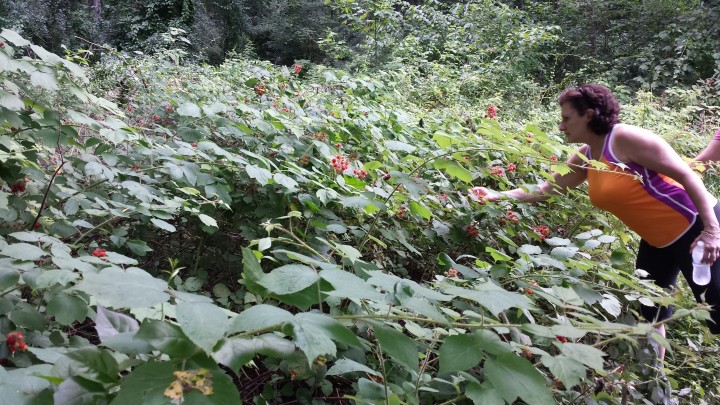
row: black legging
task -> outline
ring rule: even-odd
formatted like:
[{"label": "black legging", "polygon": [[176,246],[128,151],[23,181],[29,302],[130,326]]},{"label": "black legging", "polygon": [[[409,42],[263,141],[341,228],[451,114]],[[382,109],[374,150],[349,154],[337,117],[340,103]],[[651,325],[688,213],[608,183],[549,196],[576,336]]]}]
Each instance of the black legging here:
[{"label": "black legging", "polygon": [[[665,288],[669,288],[675,286],[679,272],[682,272],[697,301],[701,302],[700,294],[705,293],[704,301],[712,306],[710,313],[713,321],[706,321],[710,331],[714,334],[720,333],[720,313],[717,309],[720,302],[720,260],[716,260],[711,267],[711,280],[709,284],[704,286],[699,286],[692,281],[692,261],[690,246],[704,228],[699,216],[695,223],[682,237],[672,244],[663,248],[652,247],[645,240],[641,241],[637,256],[636,268],[644,270],[650,274],[645,278],[655,280],[656,285]],[[664,320],[672,316],[672,307],[646,306],[642,305],[642,313],[647,320],[651,322],[655,320]],[[715,214],[720,220],[720,203],[714,207]]]}]

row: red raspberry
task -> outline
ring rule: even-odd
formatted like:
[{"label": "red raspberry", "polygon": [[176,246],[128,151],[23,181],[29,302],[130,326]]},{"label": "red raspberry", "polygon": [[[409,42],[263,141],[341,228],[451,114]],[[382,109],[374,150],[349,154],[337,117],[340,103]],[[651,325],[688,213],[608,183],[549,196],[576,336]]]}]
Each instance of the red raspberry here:
[{"label": "red raspberry", "polygon": [[563,343],[567,343],[568,341],[568,339],[566,337],[558,335],[557,337],[556,335],[556,339],[561,342]]},{"label": "red raspberry", "polygon": [[509,172],[516,172],[517,168],[517,166],[513,163],[509,163],[506,168],[506,171]]},{"label": "red raspberry", "polygon": [[466,233],[468,238],[471,238],[476,236],[480,233],[479,232],[476,226],[472,225],[467,225],[465,228]]},{"label": "red raspberry", "polygon": [[554,155],[550,157],[550,161],[555,162],[559,161],[558,160],[557,156]]},{"label": "red raspberry", "polygon": [[539,225],[532,228],[533,231],[543,240],[547,239],[550,236],[551,232],[549,228],[547,226],[543,225]]},{"label": "red raspberry", "polygon": [[492,119],[497,115],[497,111],[495,107],[496,106],[489,106],[487,110],[487,112],[486,117]]},{"label": "red raspberry", "polygon": [[293,67],[293,71],[294,73],[299,75],[302,70],[302,66],[299,64],[295,64]]},{"label": "red raspberry", "polygon": [[98,248],[96,248],[92,253],[93,256],[98,257],[105,257],[106,255],[106,249]]},{"label": "red raspberry", "polygon": [[498,166],[495,166],[491,168],[491,173],[492,175],[501,176],[504,174],[504,170],[503,168]]},{"label": "red raspberry", "polygon": [[266,93],[267,89],[265,85],[261,83],[253,87],[257,95],[261,96]]},{"label": "red raspberry", "polygon": [[362,180],[362,179],[366,178],[367,174],[368,174],[365,170],[359,169],[355,169],[353,172],[354,174],[357,178]]}]

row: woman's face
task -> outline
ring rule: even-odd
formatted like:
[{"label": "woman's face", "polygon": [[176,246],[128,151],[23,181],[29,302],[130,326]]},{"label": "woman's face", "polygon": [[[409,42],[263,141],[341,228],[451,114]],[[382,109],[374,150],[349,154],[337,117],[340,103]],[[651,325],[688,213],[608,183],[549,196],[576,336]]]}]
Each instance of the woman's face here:
[{"label": "woman's face", "polygon": [[561,120],[559,124],[559,130],[565,134],[568,142],[575,143],[584,143],[584,137],[590,133],[588,125],[590,121],[591,113],[589,109],[584,115],[580,115],[570,102],[566,102],[561,105]]}]

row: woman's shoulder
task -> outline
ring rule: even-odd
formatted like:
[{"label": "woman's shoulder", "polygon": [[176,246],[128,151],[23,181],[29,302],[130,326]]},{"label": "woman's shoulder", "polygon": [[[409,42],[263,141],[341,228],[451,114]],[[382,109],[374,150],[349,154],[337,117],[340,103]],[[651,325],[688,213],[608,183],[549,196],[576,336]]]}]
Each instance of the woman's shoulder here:
[{"label": "woman's shoulder", "polygon": [[638,126],[627,124],[616,124],[612,132],[614,138],[614,142],[648,142],[659,141],[661,138],[656,134],[650,130]]}]

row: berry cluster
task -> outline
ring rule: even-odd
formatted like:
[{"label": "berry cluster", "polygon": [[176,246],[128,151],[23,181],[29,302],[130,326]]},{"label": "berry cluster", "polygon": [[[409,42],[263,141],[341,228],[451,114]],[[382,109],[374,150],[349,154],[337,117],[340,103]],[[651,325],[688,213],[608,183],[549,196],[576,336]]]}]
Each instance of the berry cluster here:
[{"label": "berry cluster", "polygon": [[349,159],[339,154],[337,155],[331,159],[330,163],[337,173],[341,173],[348,169],[350,163]]},{"label": "berry cluster", "polygon": [[267,89],[265,85],[261,83],[253,87],[257,95],[261,96],[266,93]]},{"label": "berry cluster", "polygon": [[310,157],[307,155],[302,155],[298,160],[299,165],[303,166],[307,165],[310,161]]},{"label": "berry cluster", "polygon": [[293,72],[297,75],[299,75],[302,70],[302,66],[299,64],[295,64],[293,67]]},{"label": "berry cluster", "polygon": [[466,234],[468,238],[471,238],[476,236],[480,233],[479,232],[478,228],[474,225],[467,225],[465,228]]},{"label": "berry cluster", "polygon": [[12,332],[8,333],[6,338],[6,342],[8,349],[11,353],[18,351],[27,351],[27,345],[24,340],[22,332],[18,331],[16,332]]},{"label": "berry cluster", "polygon": [[360,169],[355,169],[353,172],[356,178],[361,179],[361,180],[367,177],[368,173],[364,170]]},{"label": "berry cluster", "polygon": [[437,198],[440,203],[444,205],[449,203],[449,197],[446,193],[442,193],[438,195]]},{"label": "berry cluster", "polygon": [[318,132],[313,135],[315,139],[319,141],[324,142],[328,139],[328,135],[324,132]]},{"label": "berry cluster", "polygon": [[92,253],[93,256],[101,258],[106,256],[106,249],[98,248],[96,248]]},{"label": "berry cluster", "polygon": [[559,161],[558,160],[557,156],[554,155],[550,157],[550,161],[555,162]]},{"label": "berry cluster", "polygon": [[17,182],[11,185],[11,189],[13,193],[23,192],[26,190],[26,186],[25,182],[21,181],[17,181]]},{"label": "berry cluster", "polygon": [[4,42],[0,42],[0,47],[4,47],[5,45],[5,43]]},{"label": "berry cluster", "polygon": [[383,175],[383,180],[387,181],[391,179],[391,174],[388,172]]},{"label": "berry cluster", "polygon": [[458,277],[459,272],[456,269],[452,268],[445,272],[444,273],[445,277],[452,278]]},{"label": "berry cluster", "polygon": [[568,339],[567,338],[563,336],[558,335],[557,334],[556,339],[562,343],[567,343],[568,341]]},{"label": "berry cluster", "polygon": [[504,170],[502,167],[498,166],[494,166],[492,167],[491,168],[491,174],[493,175],[500,176],[504,175]]},{"label": "berry cluster", "polygon": [[543,241],[549,237],[551,233],[550,229],[546,226],[544,225],[540,225],[532,228],[532,229]]},{"label": "berry cluster", "polygon": [[408,208],[404,206],[401,207],[396,210],[396,216],[401,219],[404,219],[405,215],[406,211],[407,213]]},{"label": "berry cluster", "polygon": [[506,167],[506,171],[509,172],[516,172],[517,170],[517,166],[513,163],[509,163]]},{"label": "berry cluster", "polygon": [[489,106],[487,110],[487,112],[486,117],[492,119],[497,115],[497,111],[495,106]]},{"label": "berry cluster", "polygon": [[516,213],[512,211],[508,211],[508,212],[505,216],[501,217],[498,221],[499,225],[503,226],[507,223],[517,224],[519,223],[519,219]]}]

